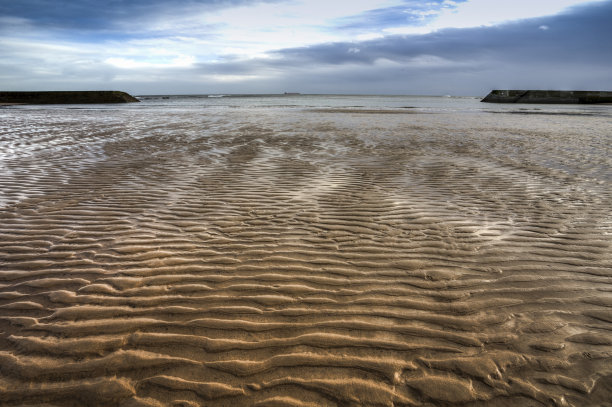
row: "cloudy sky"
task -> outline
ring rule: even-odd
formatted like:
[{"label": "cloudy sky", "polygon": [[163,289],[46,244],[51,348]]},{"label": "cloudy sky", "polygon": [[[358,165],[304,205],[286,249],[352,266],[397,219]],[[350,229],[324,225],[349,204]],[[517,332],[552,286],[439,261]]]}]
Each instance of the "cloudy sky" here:
[{"label": "cloudy sky", "polygon": [[0,90],[59,90],[120,89],[135,94],[234,93],[281,93],[285,91],[308,93],[444,94],[480,96],[495,88],[527,88],[612,90],[612,0],[0,0]]}]

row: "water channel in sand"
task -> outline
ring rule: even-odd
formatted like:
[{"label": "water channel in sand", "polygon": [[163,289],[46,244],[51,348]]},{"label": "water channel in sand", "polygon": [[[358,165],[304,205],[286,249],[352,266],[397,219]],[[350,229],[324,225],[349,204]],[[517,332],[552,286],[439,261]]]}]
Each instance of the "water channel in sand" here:
[{"label": "water channel in sand", "polygon": [[219,406],[411,406],[415,405],[518,406],[612,406],[612,334],[611,165],[612,106],[488,106],[469,98],[305,96],[240,98],[150,97],[138,104],[122,106],[18,106],[0,108],[0,405]]}]

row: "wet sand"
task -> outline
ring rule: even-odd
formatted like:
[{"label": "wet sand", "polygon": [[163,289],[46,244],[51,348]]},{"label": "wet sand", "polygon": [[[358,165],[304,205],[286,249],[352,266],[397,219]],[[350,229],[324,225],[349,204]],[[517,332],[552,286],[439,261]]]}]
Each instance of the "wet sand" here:
[{"label": "wet sand", "polygon": [[4,117],[0,139],[5,148],[0,185],[0,404],[60,406],[104,405],[117,406],[610,406],[612,398],[612,276],[609,120],[605,118],[499,114],[358,114],[345,109],[321,112],[272,110],[182,111],[63,111],[62,116],[42,109]]}]

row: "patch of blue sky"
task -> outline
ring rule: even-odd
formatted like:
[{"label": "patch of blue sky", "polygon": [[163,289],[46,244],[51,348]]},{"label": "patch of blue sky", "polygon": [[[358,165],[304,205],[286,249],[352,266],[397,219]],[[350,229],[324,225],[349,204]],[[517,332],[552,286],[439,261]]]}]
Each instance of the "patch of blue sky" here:
[{"label": "patch of blue sky", "polygon": [[401,4],[396,6],[372,9],[358,15],[348,16],[340,18],[335,21],[337,29],[348,29],[352,30],[367,29],[383,29],[391,27],[406,26],[423,26],[435,19],[440,13],[443,10],[454,8],[459,4],[469,0],[458,0],[454,1],[444,0],[431,0],[427,1],[413,0],[409,0]]}]

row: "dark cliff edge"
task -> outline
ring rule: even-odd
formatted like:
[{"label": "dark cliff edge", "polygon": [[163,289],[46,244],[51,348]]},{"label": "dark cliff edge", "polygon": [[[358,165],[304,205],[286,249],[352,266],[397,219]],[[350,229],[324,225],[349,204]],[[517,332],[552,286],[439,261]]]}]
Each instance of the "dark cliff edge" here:
[{"label": "dark cliff edge", "polygon": [[93,104],[120,103],[139,102],[139,100],[125,92],[117,91],[42,91],[38,92],[0,92],[0,104]]},{"label": "dark cliff edge", "polygon": [[547,90],[493,90],[480,102],[497,103],[521,103],[544,104],[589,104],[612,103],[612,92],[604,91],[569,91]]}]

